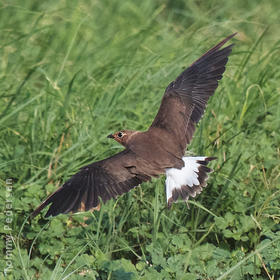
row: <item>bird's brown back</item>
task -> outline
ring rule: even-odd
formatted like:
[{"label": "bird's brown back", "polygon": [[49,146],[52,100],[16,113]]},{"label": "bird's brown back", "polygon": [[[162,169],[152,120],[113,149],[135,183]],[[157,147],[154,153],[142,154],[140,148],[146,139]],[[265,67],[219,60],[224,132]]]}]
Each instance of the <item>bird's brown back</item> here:
[{"label": "bird's brown back", "polygon": [[170,167],[181,168],[184,164],[182,158],[180,146],[177,140],[173,135],[167,131],[163,129],[159,128],[155,128],[155,129],[137,133],[133,135],[126,144],[126,147],[131,150],[140,157],[149,162],[154,169],[160,174],[164,173],[166,168],[172,168]]}]

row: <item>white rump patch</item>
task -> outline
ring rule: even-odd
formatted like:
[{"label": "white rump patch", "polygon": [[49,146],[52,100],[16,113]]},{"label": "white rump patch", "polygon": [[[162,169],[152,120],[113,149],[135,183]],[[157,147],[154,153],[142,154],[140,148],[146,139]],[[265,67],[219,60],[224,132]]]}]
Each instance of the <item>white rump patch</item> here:
[{"label": "white rump patch", "polygon": [[204,160],[208,157],[183,157],[183,162],[184,160],[185,165],[184,167],[180,169],[172,168],[166,169],[166,190],[167,204],[172,195],[172,191],[175,189],[181,189],[182,186],[187,186],[191,187],[194,185],[200,185],[198,178],[198,174],[199,172],[198,167],[202,164],[200,164],[196,161],[206,161]]}]

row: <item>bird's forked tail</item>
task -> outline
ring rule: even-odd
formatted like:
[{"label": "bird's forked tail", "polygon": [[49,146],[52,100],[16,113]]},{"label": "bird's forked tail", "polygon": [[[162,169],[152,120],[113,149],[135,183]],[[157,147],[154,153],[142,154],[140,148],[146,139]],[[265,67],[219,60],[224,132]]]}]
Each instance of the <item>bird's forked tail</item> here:
[{"label": "bird's forked tail", "polygon": [[208,173],[214,171],[208,167],[207,168],[208,163],[217,158],[213,157],[182,157],[185,164],[183,168],[180,169],[172,168],[166,170],[166,192],[168,207],[172,206],[172,203],[176,201],[180,198],[186,201],[188,200],[189,196],[194,197],[202,192],[203,188],[207,186]]}]

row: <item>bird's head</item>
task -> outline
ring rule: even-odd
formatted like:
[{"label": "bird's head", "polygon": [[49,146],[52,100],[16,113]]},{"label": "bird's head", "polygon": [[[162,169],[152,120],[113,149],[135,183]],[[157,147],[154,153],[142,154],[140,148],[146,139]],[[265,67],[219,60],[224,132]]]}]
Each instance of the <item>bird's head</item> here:
[{"label": "bird's head", "polygon": [[137,133],[137,131],[127,130],[121,130],[107,136],[107,138],[111,138],[113,139],[122,145],[126,147],[128,142],[133,134]]}]

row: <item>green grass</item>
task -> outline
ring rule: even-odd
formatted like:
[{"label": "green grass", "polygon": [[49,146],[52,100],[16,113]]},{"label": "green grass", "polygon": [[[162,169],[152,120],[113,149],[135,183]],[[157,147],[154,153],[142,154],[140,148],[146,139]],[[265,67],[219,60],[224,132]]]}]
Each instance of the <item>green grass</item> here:
[{"label": "green grass", "polygon": [[[13,254],[11,270],[6,279],[240,279],[280,279],[280,95],[280,78],[279,1],[158,1],[85,1],[2,1],[0,5],[0,143],[1,213],[0,229],[2,237],[0,266],[2,274],[7,265],[7,236],[12,235],[11,247]],[[238,34],[233,41],[235,45],[224,76],[201,121],[189,150],[195,154],[219,157],[211,166],[215,169],[206,189],[196,200],[190,200],[189,207],[184,203],[176,203],[170,211],[166,209],[164,178],[156,179],[103,206],[99,212],[60,216],[46,221],[41,215],[29,224],[28,216],[42,200],[85,164],[104,158],[122,150],[121,146],[105,137],[109,134],[122,128],[145,130],[151,123],[158,109],[165,87],[186,67],[211,46],[236,30]],[[12,192],[7,191],[6,182],[9,178],[13,180]],[[12,224],[7,220],[10,205],[12,212]],[[6,195],[12,194],[12,205],[8,204]],[[12,230],[5,229],[4,225],[11,226]]]}]

